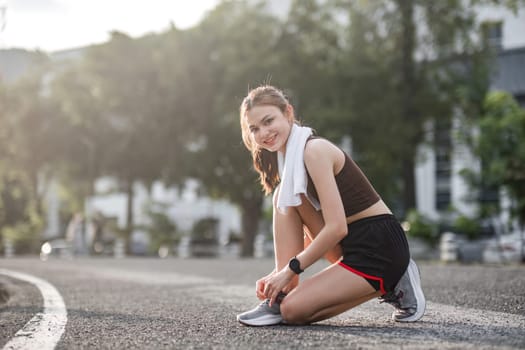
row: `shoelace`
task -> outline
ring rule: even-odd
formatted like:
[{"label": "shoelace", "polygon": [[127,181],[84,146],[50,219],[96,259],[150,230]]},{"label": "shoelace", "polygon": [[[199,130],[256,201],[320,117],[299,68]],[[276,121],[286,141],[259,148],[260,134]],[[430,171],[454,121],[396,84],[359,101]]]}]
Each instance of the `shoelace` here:
[{"label": "shoelace", "polygon": [[[284,298],[287,294],[282,292],[280,292],[277,297],[275,303],[274,301],[274,305],[280,305]],[[267,306],[271,309],[272,309],[276,308],[273,306],[270,308],[269,303],[270,303],[270,299],[266,299],[259,305],[262,306]]]},{"label": "shoelace", "polygon": [[380,303],[385,303],[385,302],[399,309],[401,309],[402,308],[400,302],[401,297],[403,296],[403,292],[401,291],[396,295],[394,291],[391,291],[386,294],[380,297],[379,296]]},{"label": "shoelace", "polygon": [[[284,297],[288,294],[281,292],[280,292],[277,297],[276,299],[276,303],[279,304],[283,301]],[[270,299],[266,299],[259,305],[268,305],[269,308]]]}]

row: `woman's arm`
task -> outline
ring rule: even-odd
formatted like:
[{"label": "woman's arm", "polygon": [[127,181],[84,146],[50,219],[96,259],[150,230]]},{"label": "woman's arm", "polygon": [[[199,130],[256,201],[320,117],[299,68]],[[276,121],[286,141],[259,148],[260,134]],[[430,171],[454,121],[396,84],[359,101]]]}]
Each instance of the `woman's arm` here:
[{"label": "woman's arm", "polygon": [[[337,244],[329,250],[324,256],[324,257],[328,262],[333,263],[337,262],[341,259],[342,253],[342,249],[340,244]],[[304,248],[302,249],[305,249],[310,245],[314,238],[311,237],[310,234],[305,234],[304,237]]]},{"label": "woman's arm", "polygon": [[[344,153],[338,148],[326,140],[316,139],[308,142],[305,148],[304,157],[304,162],[317,191],[321,205],[324,225],[315,238],[297,257],[303,270],[309,267],[339,243],[347,235],[347,227],[344,209],[334,175],[344,165]],[[278,294],[296,274],[286,266],[272,276],[266,281],[262,295],[270,298],[270,306],[274,302]]]},{"label": "woman's arm", "polygon": [[316,189],[322,209],[322,213],[325,225],[316,237],[306,249],[296,257],[301,263],[301,268],[305,269],[310,266],[322,257],[331,249],[339,243],[347,234],[347,227],[345,214],[343,205],[335,179],[335,173],[340,170],[344,162],[344,155],[341,150],[326,140],[318,139],[309,141],[305,147],[304,158],[305,164]]}]

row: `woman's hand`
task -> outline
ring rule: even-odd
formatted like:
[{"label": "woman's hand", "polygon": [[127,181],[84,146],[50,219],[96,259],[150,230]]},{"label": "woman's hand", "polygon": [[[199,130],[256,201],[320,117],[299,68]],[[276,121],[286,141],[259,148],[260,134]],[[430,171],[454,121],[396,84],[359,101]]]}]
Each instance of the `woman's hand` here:
[{"label": "woman's hand", "polygon": [[268,279],[276,273],[275,270],[269,274],[263,277],[256,281],[256,294],[257,298],[261,300],[265,300],[267,298],[264,292],[266,285]]},{"label": "woman's hand", "polygon": [[296,275],[295,273],[288,268],[288,266],[286,266],[278,272],[270,275],[265,279],[263,288],[262,293],[265,297],[270,299],[270,307],[272,306],[280,292],[285,290],[285,289]]}]

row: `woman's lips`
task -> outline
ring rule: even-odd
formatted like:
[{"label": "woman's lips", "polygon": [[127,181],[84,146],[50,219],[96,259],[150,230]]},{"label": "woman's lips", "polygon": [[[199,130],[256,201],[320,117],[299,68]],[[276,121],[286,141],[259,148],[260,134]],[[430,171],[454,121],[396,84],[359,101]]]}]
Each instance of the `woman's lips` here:
[{"label": "woman's lips", "polygon": [[275,143],[276,139],[276,135],[273,135],[273,136],[265,140],[264,143],[269,146],[271,146]]}]

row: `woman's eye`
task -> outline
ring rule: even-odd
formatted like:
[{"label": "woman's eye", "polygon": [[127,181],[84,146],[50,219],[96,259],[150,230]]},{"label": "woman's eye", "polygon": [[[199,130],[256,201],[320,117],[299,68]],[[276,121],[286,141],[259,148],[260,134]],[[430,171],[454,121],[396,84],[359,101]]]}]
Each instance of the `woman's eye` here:
[{"label": "woman's eye", "polygon": [[266,125],[272,124],[271,123],[273,120],[273,118],[268,118],[270,119],[266,119],[264,123]]}]

